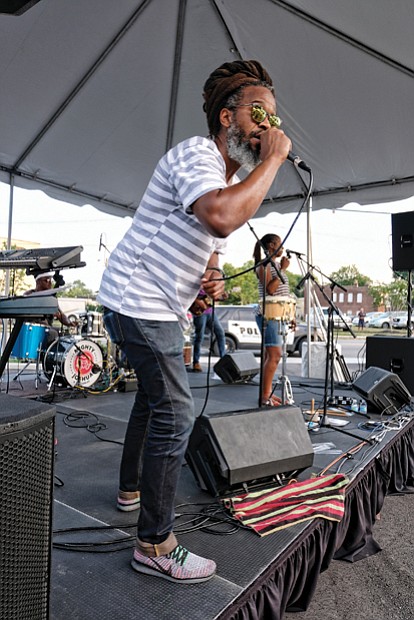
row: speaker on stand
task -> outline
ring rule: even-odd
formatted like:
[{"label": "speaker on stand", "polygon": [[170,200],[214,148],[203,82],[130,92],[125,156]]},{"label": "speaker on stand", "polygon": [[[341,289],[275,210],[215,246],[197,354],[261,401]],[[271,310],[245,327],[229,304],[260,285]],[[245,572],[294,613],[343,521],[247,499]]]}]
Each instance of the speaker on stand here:
[{"label": "speaker on stand", "polygon": [[414,269],[414,212],[404,212],[391,214],[392,232],[392,259],[394,271],[406,271]]},{"label": "speaker on stand", "polygon": [[412,277],[412,272],[414,268],[414,212],[404,212],[402,213],[392,214],[392,259],[394,271],[407,271],[407,336],[411,338],[412,332],[412,292],[413,288]]},{"label": "speaker on stand", "polygon": [[22,398],[0,394],[0,604],[2,620],[46,620],[49,616],[50,568],[52,533],[54,423],[55,407]]}]

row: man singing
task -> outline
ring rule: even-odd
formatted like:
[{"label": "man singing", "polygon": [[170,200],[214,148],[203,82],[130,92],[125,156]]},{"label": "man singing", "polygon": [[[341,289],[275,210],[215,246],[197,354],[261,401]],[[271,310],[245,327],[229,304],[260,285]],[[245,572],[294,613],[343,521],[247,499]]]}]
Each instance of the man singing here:
[{"label": "man singing", "polygon": [[[140,509],[138,521],[137,542],[132,561],[134,570],[182,583],[198,583],[211,578],[216,570],[215,562],[195,555],[179,544],[173,532],[175,495],[187,445],[194,421],[194,408],[183,357],[183,329],[186,325],[186,313],[201,287],[212,299],[219,300],[225,290],[219,268],[219,254],[224,251],[226,237],[255,215],[291,148],[291,142],[280,128],[271,78],[258,61],[238,61],[224,64],[211,73],[204,86],[204,105],[209,131],[209,138],[196,136],[183,141],[166,153],[158,163],[129,229],[110,256],[102,281],[98,298],[105,308],[104,321],[111,339],[123,349],[140,382],[127,428],[121,464],[118,508],[122,510]],[[235,174],[242,165],[250,173],[241,183]]]}]

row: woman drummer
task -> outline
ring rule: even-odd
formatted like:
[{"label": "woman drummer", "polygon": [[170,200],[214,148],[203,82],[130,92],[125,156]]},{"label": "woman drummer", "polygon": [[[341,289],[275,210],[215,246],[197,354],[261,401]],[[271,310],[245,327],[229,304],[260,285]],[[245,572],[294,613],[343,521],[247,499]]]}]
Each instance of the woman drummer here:
[{"label": "woman drummer", "polygon": [[[288,279],[286,272],[290,262],[286,256],[282,256],[283,250],[280,237],[274,234],[267,234],[255,244],[253,256],[256,265],[262,262],[262,248],[269,260],[254,269],[258,280],[259,301],[263,299],[263,289],[265,286],[265,296],[286,296],[290,295]],[[281,400],[273,394],[272,386],[275,373],[282,355],[282,348],[283,338],[280,327],[280,320],[266,320],[265,325],[264,341],[265,347],[265,355],[263,367],[261,405],[270,406],[277,406],[281,404]],[[262,329],[263,316],[259,305],[256,316],[256,321],[260,330]]]}]

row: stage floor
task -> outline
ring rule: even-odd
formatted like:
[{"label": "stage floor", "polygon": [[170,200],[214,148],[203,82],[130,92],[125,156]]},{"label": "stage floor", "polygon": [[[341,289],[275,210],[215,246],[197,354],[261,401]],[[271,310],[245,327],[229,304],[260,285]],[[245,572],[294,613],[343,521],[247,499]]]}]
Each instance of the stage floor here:
[{"label": "stage floor", "polygon": [[[151,620],[208,620],[237,617],[235,604],[259,581],[304,541],[315,520],[296,525],[263,538],[252,532],[240,529],[230,535],[217,535],[201,530],[186,532],[188,521],[206,505],[217,504],[217,500],[200,488],[188,466],[183,467],[176,504],[177,520],[176,530],[182,543],[195,553],[214,559],[218,566],[217,576],[205,584],[182,586],[134,572],[129,565],[137,514],[117,512],[115,505],[118,482],[118,470],[125,430],[135,392],[91,394],[80,393],[73,390],[56,390],[53,403],[56,407],[56,448],[53,525],[55,546],[52,553],[51,598],[51,620],[119,618],[125,619],[144,618]],[[256,409],[258,402],[258,378],[246,384],[225,384],[211,373],[210,388],[206,389],[207,373],[189,373],[197,415],[202,411],[208,393],[205,413],[214,414]],[[329,428],[309,432],[315,451],[313,466],[301,474],[306,478],[324,469],[338,453],[350,450],[359,440]],[[342,463],[341,472],[353,480],[360,477],[384,447],[398,436],[398,431],[390,431],[381,444],[368,444],[351,460]],[[308,410],[312,398],[316,404],[323,402],[324,386],[322,380],[310,380],[290,376],[295,405]],[[367,419],[353,415],[347,428],[363,439],[372,432],[357,427]],[[346,385],[335,385],[335,396],[359,397]],[[77,551],[55,547],[69,542],[89,545]],[[37,391],[38,397],[51,397],[43,382]],[[31,388],[25,382],[19,396],[27,395]],[[59,533],[70,528],[98,528]],[[325,610],[324,618],[338,618]],[[348,610],[347,619],[362,616],[352,616]],[[337,471],[336,465],[328,474]]]}]

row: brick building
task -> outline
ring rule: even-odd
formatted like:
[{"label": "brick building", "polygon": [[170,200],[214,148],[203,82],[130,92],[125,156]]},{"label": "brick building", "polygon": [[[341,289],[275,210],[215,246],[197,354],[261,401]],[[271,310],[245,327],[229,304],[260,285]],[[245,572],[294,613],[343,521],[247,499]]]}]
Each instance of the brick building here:
[{"label": "brick building", "polygon": [[[336,286],[332,294],[332,301],[341,311],[344,315],[355,316],[362,306],[366,312],[369,312],[377,310],[373,303],[373,299],[369,292],[368,287],[366,286],[350,285],[352,286],[346,286],[346,292],[342,291],[339,287]],[[320,304],[322,307],[327,306],[327,303],[318,287],[315,287],[315,291]],[[324,292],[330,300],[331,298],[331,290],[329,285],[322,287]]]}]

